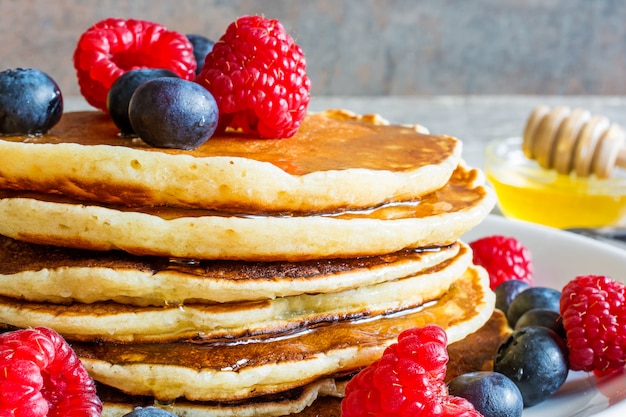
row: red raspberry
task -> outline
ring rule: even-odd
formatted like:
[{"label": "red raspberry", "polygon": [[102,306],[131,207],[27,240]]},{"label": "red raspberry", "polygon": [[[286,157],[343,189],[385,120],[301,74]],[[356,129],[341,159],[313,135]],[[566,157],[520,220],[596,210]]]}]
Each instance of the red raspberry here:
[{"label": "red raspberry", "polygon": [[466,399],[461,397],[453,396],[449,396],[448,401],[444,404],[442,417],[483,417],[481,413],[475,409],[472,403]]},{"label": "red raspberry", "polygon": [[222,130],[228,126],[265,138],[286,138],[294,135],[306,113],[310,97],[310,81],[306,73],[306,64],[303,52],[279,21],[257,16],[245,16],[232,23],[207,56],[203,67],[196,80],[210,91],[216,99],[220,112],[220,125]]},{"label": "red raspberry", "polygon": [[73,350],[59,334],[48,328],[39,327],[32,329],[18,330],[0,335],[0,416],[39,417],[95,417],[101,415],[102,405],[97,395],[94,383]]},{"label": "red raspberry", "polygon": [[560,311],[563,318],[563,325],[566,331],[569,354],[570,368],[574,370],[592,371],[603,373],[623,368],[626,362],[626,286],[622,283],[605,276],[593,275],[577,276],[563,288],[560,303]]},{"label": "red raspberry", "polygon": [[489,274],[490,280],[490,286],[493,291],[502,283],[509,280],[520,280],[532,285],[532,278],[534,271],[530,251],[518,240],[512,237],[497,235],[492,235],[471,242],[470,245],[473,251],[473,260],[474,264],[484,267]]},{"label": "red raspberry", "polygon": [[196,61],[193,52],[193,46],[186,35],[173,31],[169,31],[162,25],[142,20],[109,18],[96,23],[80,36],[73,57],[81,93],[90,105],[107,112],[106,101],[107,93],[114,81],[126,71],[144,68],[158,68],[170,70],[187,80],[195,78]]},{"label": "red raspberry", "polygon": [[480,414],[466,414],[471,411],[477,413],[472,405],[467,402],[448,395],[447,387],[444,381],[448,359],[446,333],[440,326],[429,325],[422,328],[409,329],[399,335],[398,342],[386,348],[381,358],[356,375],[346,386],[345,397],[342,403],[342,417],[365,417],[380,416],[391,417],[448,416],[459,415],[471,417],[480,416]]}]

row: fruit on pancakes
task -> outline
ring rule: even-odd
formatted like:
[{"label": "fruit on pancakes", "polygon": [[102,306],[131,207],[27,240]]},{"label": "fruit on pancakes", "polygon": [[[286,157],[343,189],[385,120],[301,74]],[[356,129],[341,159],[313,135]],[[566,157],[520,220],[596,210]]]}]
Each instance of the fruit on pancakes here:
[{"label": "fruit on pancakes", "polygon": [[198,75],[202,69],[205,59],[208,54],[212,50],[214,45],[214,41],[210,39],[203,35],[197,34],[186,34],[187,38],[189,39],[193,46],[194,55],[197,64],[196,69],[196,75]]},{"label": "fruit on pancakes", "polygon": [[103,111],[107,111],[106,102],[107,93],[114,81],[126,71],[141,68],[160,68],[170,70],[187,80],[195,78],[196,63],[193,53],[193,46],[185,35],[168,29],[157,23],[134,19],[108,18],[95,23],[82,34],[75,49],[73,58],[80,90],[89,104]]},{"label": "fruit on pancakes", "polygon": [[97,395],[93,379],[89,375],[68,343],[54,330],[42,326],[29,329],[19,330],[5,333],[0,336],[0,415],[7,416],[49,417],[73,416],[80,417],[95,417],[100,416],[102,405]]},{"label": "fruit on pancakes", "polygon": [[231,24],[206,57],[203,67],[196,81],[206,87],[215,97],[219,106],[222,127],[227,126],[266,138],[288,138],[295,134],[305,116],[310,98],[309,90],[311,84],[306,72],[306,64],[304,53],[278,20],[265,18],[260,16],[243,16]]},{"label": "fruit on pancakes", "polygon": [[63,110],[63,97],[57,84],[49,75],[39,70],[31,68],[16,68],[0,72],[0,134],[5,135],[22,134],[35,135],[45,133],[60,120]]},{"label": "fruit on pancakes", "polygon": [[209,139],[216,130],[218,122],[218,114],[217,103],[211,94],[204,88],[194,82],[174,77],[165,77],[147,81],[138,87],[132,95],[128,108],[128,117],[134,132],[138,134],[145,142],[152,146],[162,148],[195,149]]},{"label": "fruit on pancakes", "polygon": [[108,112],[112,120],[119,129],[122,135],[131,135],[135,133],[129,120],[128,111],[130,100],[134,92],[142,83],[156,78],[165,77],[178,77],[177,74],[169,70],[161,69],[145,68],[141,69],[129,70],[118,77],[114,82],[108,91],[106,103]]}]

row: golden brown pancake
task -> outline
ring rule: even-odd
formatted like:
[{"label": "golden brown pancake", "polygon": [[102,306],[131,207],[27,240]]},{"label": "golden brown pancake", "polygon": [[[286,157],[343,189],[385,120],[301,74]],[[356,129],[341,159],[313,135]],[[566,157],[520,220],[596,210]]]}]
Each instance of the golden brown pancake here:
[{"label": "golden brown pancake", "polygon": [[314,294],[303,294],[260,301],[224,303],[220,304],[186,304],[165,306],[143,307],[109,302],[60,304],[28,302],[0,296],[0,323],[21,328],[44,326],[52,328],[71,340],[94,340],[128,342],[166,342],[184,339],[211,340],[222,338],[233,340],[240,337],[263,335],[300,331],[322,323],[350,319],[373,317],[418,307],[430,301],[440,298],[471,264],[471,253],[465,247],[457,256],[425,270],[414,276],[398,279],[338,292]]},{"label": "golden brown pancake", "polygon": [[234,133],[214,137],[194,151],[170,150],[149,147],[139,139],[121,138],[109,117],[99,112],[65,113],[59,123],[48,134],[38,137],[26,136],[4,137],[0,139],[0,188],[57,193],[81,200],[132,206],[179,206],[251,213],[278,212],[320,212],[371,207],[387,202],[413,199],[437,189],[444,185],[460,161],[461,143],[455,138],[419,133],[415,126],[391,126],[379,116],[359,116],[343,110],[329,110],[306,116],[297,134],[290,139],[260,140]]},{"label": "golden brown pancake", "polygon": [[160,208],[128,209],[91,204],[82,204],[48,195],[0,190],[0,234],[16,239],[36,243],[97,250],[119,249],[138,255],[207,259],[224,259],[258,261],[288,260],[297,261],[312,259],[380,255],[410,248],[448,245],[454,242],[484,219],[495,205],[495,195],[484,183],[484,177],[479,170],[459,166],[445,186],[415,201],[392,203],[368,210],[355,210],[336,214],[275,216],[236,215],[198,210],[166,207]]},{"label": "golden brown pancake", "polygon": [[[199,401],[193,402],[181,399],[169,402],[160,402],[149,396],[130,396],[110,387],[98,384],[98,393],[103,402],[103,417],[119,417],[131,411],[137,406],[156,406],[185,417],[252,417],[263,416],[268,417],[291,414],[300,417],[341,417],[341,404],[345,385],[349,377],[343,378],[324,378],[302,387],[278,394],[259,397],[232,403],[206,402]],[[464,373],[479,371],[488,371],[493,369],[492,364],[497,348],[510,332],[506,318],[498,309],[493,314],[486,324],[460,341],[448,345],[450,360],[447,367],[446,381]]]},{"label": "golden brown pancake", "polygon": [[111,300],[120,303],[140,306],[265,300],[294,295],[337,292],[410,276],[432,267],[469,250],[465,244],[457,242],[449,246],[400,251],[379,256],[340,259],[313,260],[302,262],[253,262],[171,259],[167,258],[134,256],[121,251],[100,252],[26,243],[0,235],[0,295],[29,301],[67,304],[72,302],[91,303]]},{"label": "golden brown pancake", "polygon": [[129,344],[76,342],[72,345],[83,363],[95,380],[133,395],[148,395],[163,401],[182,397],[196,401],[231,401],[280,392],[302,386],[324,377],[353,372],[374,361],[389,344],[393,343],[400,332],[411,327],[422,326],[428,323],[436,324],[446,329],[450,343],[460,340],[484,325],[492,314],[495,297],[489,288],[488,277],[484,269],[471,267],[455,283],[445,295],[433,304],[401,314],[386,316],[375,320],[343,321],[311,328],[307,331],[273,339],[247,339],[221,343],[133,343]]},{"label": "golden brown pancake", "polygon": [[227,403],[198,401],[190,401],[182,399],[166,403],[155,401],[152,397],[140,396],[128,396],[110,387],[97,384],[98,393],[103,402],[103,408],[102,417],[120,417],[132,411],[135,406],[156,406],[180,416],[189,417],[271,417],[289,415],[300,417],[312,416],[323,417],[340,416],[340,403],[346,382],[343,378],[337,381],[333,378],[324,378],[301,387],[278,394],[265,396],[247,400]]}]

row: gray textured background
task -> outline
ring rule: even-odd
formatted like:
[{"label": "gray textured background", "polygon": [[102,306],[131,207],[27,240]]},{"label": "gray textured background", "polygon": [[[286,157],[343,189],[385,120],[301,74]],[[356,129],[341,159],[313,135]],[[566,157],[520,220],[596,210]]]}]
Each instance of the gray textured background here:
[{"label": "gray textured background", "polygon": [[56,79],[65,95],[78,95],[72,62],[72,54],[78,37],[90,24],[107,17],[139,18],[158,22],[183,33],[198,33],[217,39],[231,21],[244,14],[260,14],[281,20],[305,51],[314,96],[389,95],[413,96],[483,94],[587,94],[626,95],[626,0],[450,0],[428,1],[402,0],[315,0],[311,1],[281,0],[175,0],[94,1],[90,0],[0,0],[0,68],[35,67],[44,70]]}]

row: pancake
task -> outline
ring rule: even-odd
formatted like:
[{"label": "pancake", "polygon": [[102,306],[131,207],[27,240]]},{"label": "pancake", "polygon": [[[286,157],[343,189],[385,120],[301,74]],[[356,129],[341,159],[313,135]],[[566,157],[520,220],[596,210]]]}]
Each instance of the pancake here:
[{"label": "pancake", "polygon": [[110,301],[138,306],[263,300],[295,295],[337,292],[414,275],[454,257],[462,250],[469,250],[464,244],[457,242],[449,246],[400,251],[380,256],[343,259],[314,260],[302,262],[280,262],[200,261],[151,257],[138,257],[119,251],[101,252],[32,244],[11,239],[0,235],[0,295],[29,301],[67,304],[73,302],[88,303]]},{"label": "pancake", "polygon": [[465,233],[481,222],[495,205],[495,195],[484,183],[484,176],[480,170],[459,166],[445,186],[417,200],[387,204],[376,208],[323,215],[255,216],[166,207],[134,209],[79,203],[48,195],[0,190],[0,234],[16,239],[36,243],[97,250],[120,249],[133,254],[184,258],[265,261],[283,260],[296,261],[311,259],[381,255],[404,249],[447,245],[455,242]]},{"label": "pancake", "polygon": [[2,137],[0,141],[0,188],[58,193],[81,200],[132,206],[177,206],[252,213],[277,212],[326,212],[348,208],[352,209],[376,206],[386,202],[409,200],[431,192],[444,185],[460,161],[462,143],[453,137],[427,135],[414,126],[391,126],[384,119],[372,115],[361,116],[342,110],[330,110],[307,115],[296,135],[290,139],[265,140],[253,139],[234,132],[212,138],[194,151],[170,150],[149,147],[139,139],[122,138],[108,116],[98,112],[65,113],[58,124],[47,135]]},{"label": "pancake", "polygon": [[196,401],[232,401],[281,392],[308,384],[321,378],[353,372],[374,361],[389,344],[393,343],[400,332],[411,327],[422,326],[428,323],[439,325],[447,331],[450,344],[460,340],[484,325],[492,314],[495,297],[489,286],[488,275],[481,267],[470,267],[451,287],[445,295],[431,305],[399,314],[386,316],[374,320],[344,321],[309,328],[307,331],[282,337],[257,340],[253,338],[225,343],[133,343],[129,344],[74,342],[72,346],[88,371],[96,381],[132,395],[149,395],[161,401],[174,400],[181,397]]},{"label": "pancake", "polygon": [[[226,404],[215,402],[193,402],[182,399],[167,403],[155,402],[152,397],[128,396],[107,386],[97,385],[98,392],[103,401],[102,417],[121,417],[133,410],[135,406],[142,406],[155,405],[179,416],[192,417],[270,417],[296,414],[299,417],[311,416],[320,417],[340,417],[340,403],[346,383],[345,379],[337,381],[333,378],[324,378],[301,387],[276,395],[270,395],[254,399]],[[318,414],[319,410],[325,410],[324,414]]]},{"label": "pancake", "polygon": [[[98,384],[97,389],[103,404],[102,417],[120,417],[137,407],[154,405],[184,417],[271,417],[291,414],[295,414],[299,417],[341,417],[340,408],[345,386],[350,377],[344,378],[323,378],[305,386],[275,395],[264,396],[227,404],[212,402],[194,402],[182,399],[169,402],[160,402],[146,396],[130,396],[110,387]],[[450,360],[447,367],[446,382],[463,373],[479,371],[488,371],[493,369],[493,359],[499,345],[510,332],[506,318],[500,310],[495,310],[488,322],[478,330],[459,341],[449,344],[448,349]]]},{"label": "pancake", "polygon": [[338,292],[315,294],[304,294],[261,301],[218,304],[196,304],[172,305],[165,307],[142,307],[106,302],[89,304],[75,303],[69,305],[28,302],[0,296],[0,323],[20,328],[43,326],[52,328],[70,340],[134,342],[165,342],[186,339],[205,340],[226,339],[300,331],[316,324],[343,320],[373,317],[418,307],[430,301],[440,298],[471,264],[471,253],[465,247],[457,256],[425,270],[414,276]]}]

